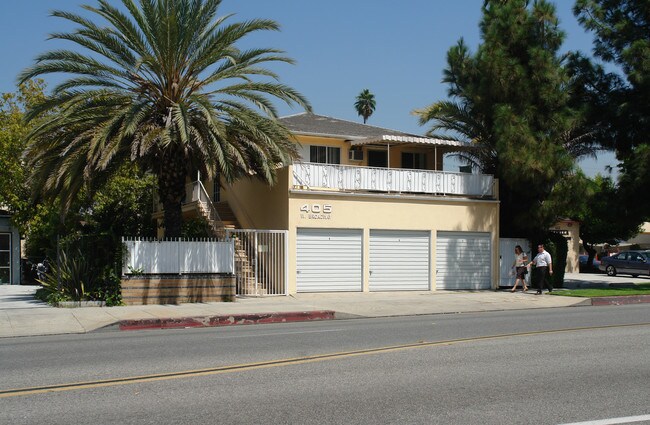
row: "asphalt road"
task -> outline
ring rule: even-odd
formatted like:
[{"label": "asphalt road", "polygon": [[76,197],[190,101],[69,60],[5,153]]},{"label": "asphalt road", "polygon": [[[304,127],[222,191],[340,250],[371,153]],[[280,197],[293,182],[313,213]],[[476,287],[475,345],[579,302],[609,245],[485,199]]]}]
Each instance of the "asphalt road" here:
[{"label": "asphalt road", "polygon": [[[0,339],[0,423],[14,424],[85,423],[112,424],[395,424],[561,424],[609,419],[608,423],[650,423],[650,305],[577,308],[330,321],[323,322],[157,331],[119,332]],[[620,417],[636,417],[623,422]]]}]

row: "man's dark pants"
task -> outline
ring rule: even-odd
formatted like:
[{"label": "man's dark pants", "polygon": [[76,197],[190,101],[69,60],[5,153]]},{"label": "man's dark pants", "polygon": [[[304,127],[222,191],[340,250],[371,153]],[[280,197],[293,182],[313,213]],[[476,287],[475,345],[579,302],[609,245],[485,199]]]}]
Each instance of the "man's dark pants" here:
[{"label": "man's dark pants", "polygon": [[541,267],[536,267],[536,271],[538,279],[538,292],[542,292],[543,286],[546,286],[549,291],[552,291],[552,285],[548,279],[547,280],[548,274],[548,267],[546,266],[539,266]]}]

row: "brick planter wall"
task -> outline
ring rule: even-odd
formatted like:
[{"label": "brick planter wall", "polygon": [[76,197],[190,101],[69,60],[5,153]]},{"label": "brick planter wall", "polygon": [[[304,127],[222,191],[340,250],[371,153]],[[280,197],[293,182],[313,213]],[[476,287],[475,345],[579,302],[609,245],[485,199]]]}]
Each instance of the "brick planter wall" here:
[{"label": "brick planter wall", "polygon": [[168,304],[234,301],[236,288],[235,277],[231,275],[143,275],[138,276],[123,276],[121,280],[121,290],[123,302],[127,305]]}]

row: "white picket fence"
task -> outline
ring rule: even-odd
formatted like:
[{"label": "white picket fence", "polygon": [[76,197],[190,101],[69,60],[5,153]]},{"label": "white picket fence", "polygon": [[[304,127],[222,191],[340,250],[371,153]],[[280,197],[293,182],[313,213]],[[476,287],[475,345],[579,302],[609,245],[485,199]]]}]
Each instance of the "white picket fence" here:
[{"label": "white picket fence", "polygon": [[209,273],[235,274],[235,249],[233,240],[221,241],[212,239],[174,240],[166,240],[162,241],[137,238],[122,238],[122,242],[126,246],[127,252],[123,264],[123,274],[172,274]]}]

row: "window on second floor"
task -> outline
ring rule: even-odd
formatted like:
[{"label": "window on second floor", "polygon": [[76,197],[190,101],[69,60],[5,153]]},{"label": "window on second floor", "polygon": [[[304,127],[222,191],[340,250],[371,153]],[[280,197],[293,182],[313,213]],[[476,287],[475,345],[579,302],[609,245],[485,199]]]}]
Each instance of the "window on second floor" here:
[{"label": "window on second floor", "polygon": [[339,147],[319,146],[310,146],[310,162],[315,163],[336,164],[340,164],[340,153],[341,149]]},{"label": "window on second floor", "polygon": [[401,156],[401,163],[402,168],[411,169],[426,169],[426,154],[422,153],[417,153],[403,152]]}]

